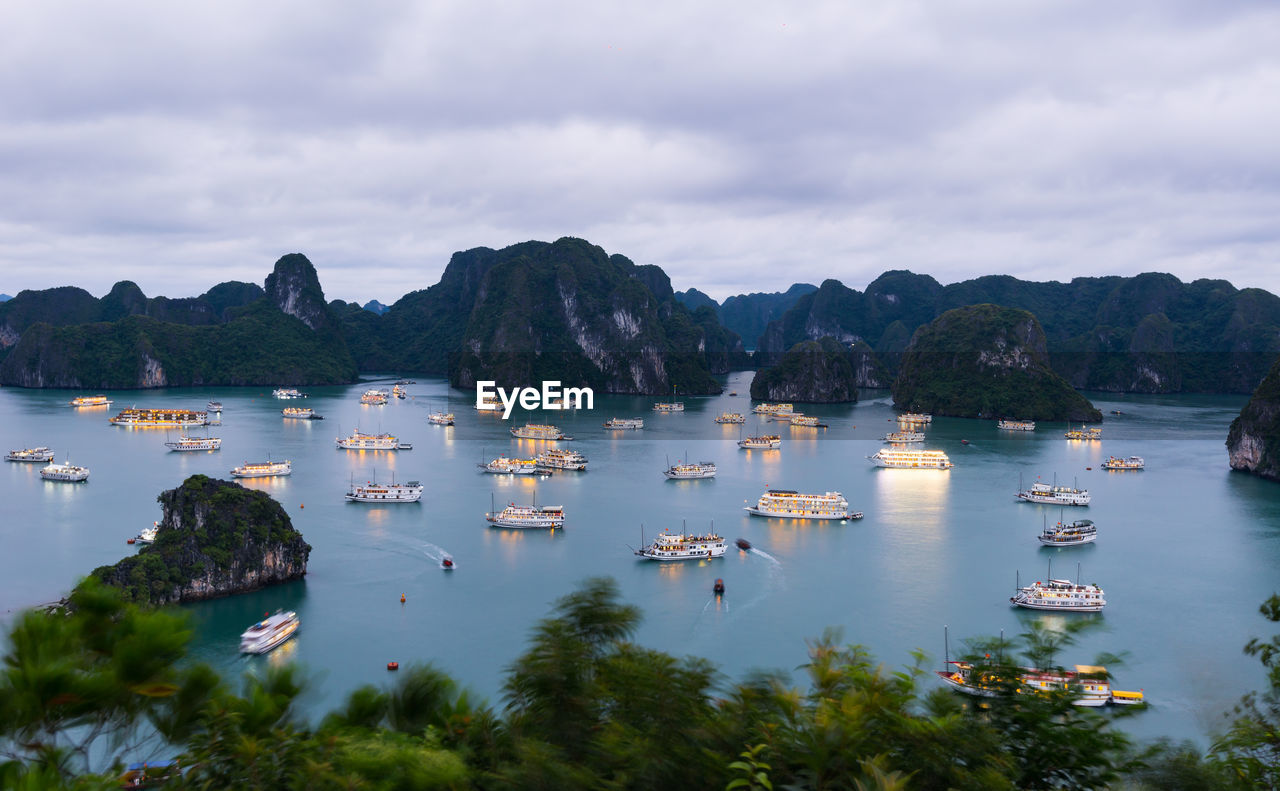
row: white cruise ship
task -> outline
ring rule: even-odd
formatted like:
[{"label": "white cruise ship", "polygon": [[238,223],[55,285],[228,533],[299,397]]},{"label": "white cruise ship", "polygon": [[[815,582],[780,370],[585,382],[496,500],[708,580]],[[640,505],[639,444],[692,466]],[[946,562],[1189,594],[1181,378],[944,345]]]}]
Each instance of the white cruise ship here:
[{"label": "white cruise ship", "polygon": [[88,468],[72,465],[67,462],[62,464],[51,463],[40,470],[40,475],[44,480],[63,482],[86,482],[90,474]]},{"label": "white cruise ship", "polygon": [[434,412],[428,415],[428,421],[433,424],[449,426],[454,425],[455,418],[453,413],[438,412]]},{"label": "white cruise ship", "polygon": [[1017,498],[1024,501],[1042,504],[1069,506],[1088,506],[1091,500],[1091,496],[1087,490],[1082,490],[1077,488],[1046,484],[1042,482],[1036,482],[1030,488],[1021,490],[1016,494]]},{"label": "white cruise ship", "polygon": [[790,417],[789,423],[792,427],[803,427],[828,428],[827,424],[820,422],[820,418],[816,416],[808,416],[796,413]]},{"label": "white cruise ship", "polygon": [[925,436],[922,432],[906,431],[900,431],[896,432],[891,432],[884,437],[883,441],[887,443],[899,444],[908,443],[919,443],[925,441]]},{"label": "white cruise ship", "polygon": [[222,439],[215,437],[191,437],[180,435],[178,441],[168,441],[163,444],[171,450],[181,452],[211,451],[220,449]]},{"label": "white cruise ship", "polygon": [[634,551],[636,555],[645,559],[661,561],[676,561],[709,559],[723,556],[727,550],[724,538],[712,532],[704,535],[678,534],[663,532],[657,536],[651,544],[644,545],[639,549]]},{"label": "white cruise ship", "polygon": [[682,412],[685,410],[685,406],[683,402],[658,402],[653,405],[653,411],[658,412],[672,413],[673,412]]},{"label": "white cruise ship", "polygon": [[383,391],[375,389],[364,391],[360,399],[361,404],[368,405],[385,405],[388,399],[387,394]]},{"label": "white cruise ship", "polygon": [[23,449],[15,449],[8,452],[5,457],[5,461],[18,462],[51,462],[54,458],[54,451],[47,447],[42,447]]},{"label": "white cruise ship", "polygon": [[345,495],[346,500],[352,502],[375,503],[410,502],[419,502],[425,487],[418,481],[411,481],[402,484],[395,483],[393,478],[393,483],[380,483],[368,482],[363,485],[357,485],[352,482],[348,491]]},{"label": "white cruise ship", "polygon": [[290,388],[278,388],[272,391],[272,396],[277,399],[286,400],[303,398],[307,396],[296,389]]},{"label": "white cruise ship", "polygon": [[690,462],[686,461],[678,461],[677,463],[668,467],[663,473],[666,478],[678,480],[711,478],[715,477],[717,470],[715,463],[711,461]]},{"label": "white cruise ship", "polygon": [[1038,581],[1029,586],[1019,587],[1014,596],[1010,598],[1011,603],[1024,608],[1039,610],[1075,612],[1100,612],[1106,604],[1103,590],[1095,585],[1076,585],[1069,580],[1057,579],[1050,579],[1046,582]]},{"label": "white cruise ship", "polygon": [[496,527],[524,529],[531,528],[548,528],[552,529],[564,526],[565,518],[563,506],[519,506],[511,503],[500,512],[486,512],[485,519]]},{"label": "white cruise ship", "polygon": [[[1102,666],[1076,665],[1074,671],[1019,668],[1017,677],[1021,685],[1018,690],[1022,695],[1065,690],[1071,692],[1073,705],[1085,707],[1099,707],[1107,704],[1134,705],[1144,703],[1144,691],[1123,691],[1112,688],[1106,668]],[[1000,687],[990,675],[964,661],[951,661],[949,671],[934,671],[939,679],[953,688],[966,694],[983,697],[993,697],[1000,693]]]},{"label": "white cruise ship", "polygon": [[1101,464],[1102,468],[1108,470],[1141,470],[1145,469],[1145,461],[1142,457],[1136,456],[1132,456],[1125,458],[1121,458],[1112,456]]},{"label": "white cruise ship", "polygon": [[286,476],[291,474],[291,460],[277,461],[272,461],[251,463],[247,462],[232,469],[229,473],[235,478],[244,478],[265,477]]},{"label": "white cruise ship", "polygon": [[1084,519],[1068,523],[1059,521],[1052,527],[1046,525],[1038,538],[1041,543],[1048,546],[1074,546],[1094,542],[1097,537],[1097,528],[1091,520]]},{"label": "white cruise ship", "polygon": [[79,396],[72,399],[70,405],[77,408],[106,406],[110,405],[113,401],[104,395],[94,395],[92,396]]},{"label": "white cruise ship", "polygon": [[522,439],[541,440],[568,440],[573,438],[567,437],[557,426],[544,424],[526,424],[526,425],[509,429],[512,436]]},{"label": "white cruise ship", "polygon": [[363,433],[357,429],[348,437],[335,439],[336,447],[340,449],[355,450],[390,450],[411,449],[411,445],[402,441],[392,434],[384,433],[375,435]]},{"label": "white cruise ship", "polygon": [[299,419],[313,419],[316,417],[312,408],[300,407],[284,407],[281,412],[284,418]]},{"label": "white cruise ship", "polygon": [[240,653],[263,654],[272,650],[294,636],[300,625],[300,620],[295,612],[284,612],[278,611],[273,615],[268,616],[253,625],[241,635]]},{"label": "white cruise ship", "polygon": [[756,516],[804,519],[835,520],[854,519],[862,517],[861,513],[851,514],[848,510],[848,502],[840,492],[827,492],[823,494],[810,494],[800,493],[793,490],[767,490],[759,499],[756,505],[743,508],[749,513]]},{"label": "white cruise ship", "polygon": [[891,448],[879,450],[876,454],[866,457],[879,467],[901,469],[949,469],[954,466],[944,451],[930,450],[913,450]]},{"label": "white cruise ship", "polygon": [[644,425],[644,420],[640,418],[618,418],[614,417],[604,423],[603,428],[611,430],[632,430],[643,429]]},{"label": "white cruise ship", "polygon": [[488,395],[477,399],[476,409],[480,411],[495,411],[499,413],[503,411],[503,407],[499,398],[495,395]]},{"label": "white cruise ship", "polygon": [[897,421],[901,423],[918,424],[931,424],[933,415],[922,413],[905,412],[897,416]]},{"label": "white cruise ship", "polygon": [[536,459],[537,466],[545,468],[575,471],[583,471],[587,469],[588,459],[579,451],[562,448],[550,448],[539,453]]},{"label": "white cruise ship", "polygon": [[741,424],[745,423],[746,417],[740,413],[723,412],[715,418],[715,422],[719,424]]},{"label": "white cruise ship", "polygon": [[1086,427],[1082,425],[1080,429],[1070,429],[1063,434],[1065,438],[1073,440],[1081,440],[1094,441],[1101,440],[1102,436],[1102,429],[1099,427]]},{"label": "white cruise ship", "polygon": [[1028,431],[1034,431],[1036,427],[1035,421],[1013,420],[1000,419],[997,423],[997,428],[1003,430]]},{"label": "white cruise ship", "polygon": [[738,446],[743,449],[780,449],[782,441],[780,435],[762,435],[760,436],[752,436],[746,437],[738,441]]},{"label": "white cruise ship", "polygon": [[209,421],[207,411],[177,409],[150,409],[128,408],[108,420],[112,425],[149,428],[155,427],[178,428],[206,425]]},{"label": "white cruise ship", "polygon": [[487,473],[496,474],[535,474],[538,469],[538,463],[536,459],[524,459],[501,456],[487,463],[478,466]]},{"label": "white cruise ship", "polygon": [[779,414],[788,416],[794,413],[794,405],[791,403],[762,403],[754,406],[752,411],[757,414],[761,414],[770,415]]}]

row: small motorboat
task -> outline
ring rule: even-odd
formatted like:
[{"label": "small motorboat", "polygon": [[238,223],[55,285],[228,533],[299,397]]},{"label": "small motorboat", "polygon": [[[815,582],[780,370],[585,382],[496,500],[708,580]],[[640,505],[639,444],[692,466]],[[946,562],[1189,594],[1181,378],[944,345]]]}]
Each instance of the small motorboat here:
[{"label": "small motorboat", "polygon": [[752,547],[751,543],[744,538],[738,538],[735,543],[738,548],[744,551],[749,551]]},{"label": "small motorboat", "polygon": [[737,391],[732,391],[728,394],[731,396],[736,396],[738,395]]},{"label": "small motorboat", "polygon": [[445,570],[453,570],[455,566],[454,562],[451,557],[445,557],[441,560],[441,568]]},{"label": "small motorboat", "polygon": [[968,445],[971,443],[966,439],[962,439],[961,442],[962,445]]},{"label": "small motorboat", "polygon": [[1124,413],[1120,410],[1114,410],[1114,409],[1109,412],[1114,415],[1123,415]]},{"label": "small motorboat", "polygon": [[715,595],[719,596],[724,594],[725,590],[724,582],[721,578],[717,578],[713,585],[713,591]]}]

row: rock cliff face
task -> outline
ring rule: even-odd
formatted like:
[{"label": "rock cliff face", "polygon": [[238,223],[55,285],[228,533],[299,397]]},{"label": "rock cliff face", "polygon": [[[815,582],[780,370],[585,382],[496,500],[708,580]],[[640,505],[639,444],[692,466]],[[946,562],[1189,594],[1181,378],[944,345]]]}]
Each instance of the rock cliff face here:
[{"label": "rock cliff face", "polygon": [[273,304],[285,314],[298,318],[313,330],[331,327],[334,323],[326,305],[316,270],[310,261],[303,254],[293,253],[281,257],[276,263],[272,273],[265,279],[264,290]]},{"label": "rock cliff face", "polygon": [[1229,463],[1232,469],[1251,473],[1272,480],[1280,481],[1280,360],[1279,358],[1240,414],[1231,424],[1226,443],[1229,454]]},{"label": "rock cliff face", "polygon": [[159,605],[229,596],[304,577],[311,547],[292,526],[289,516],[279,504],[264,493],[247,489],[235,483],[196,475],[187,479],[179,488],[163,492],[158,499],[164,510],[155,542],[114,565],[97,568],[92,575],[109,585],[122,589],[127,600],[153,605]]},{"label": "rock cliff face", "polygon": [[894,404],[900,408],[953,416],[1040,420],[1101,421],[1101,413],[1050,369],[1044,333],[1034,316],[1027,311],[985,304],[951,310],[916,332],[903,358],[893,389]]},{"label": "rock cliff face", "polygon": [[848,347],[831,337],[824,337],[819,341],[805,341],[791,348],[776,365],[757,374],[752,382],[750,392],[752,398],[757,400],[816,403],[852,402],[857,400],[857,378],[853,362],[853,355]]}]

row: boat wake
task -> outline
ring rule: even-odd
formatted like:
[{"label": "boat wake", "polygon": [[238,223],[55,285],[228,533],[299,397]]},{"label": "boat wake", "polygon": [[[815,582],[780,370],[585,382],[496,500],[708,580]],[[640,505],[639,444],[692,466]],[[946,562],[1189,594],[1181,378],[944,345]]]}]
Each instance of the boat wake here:
[{"label": "boat wake", "polygon": [[[422,551],[425,556],[436,563],[442,565],[446,557],[452,560],[452,555],[443,548],[429,542],[426,542],[422,548]],[[456,561],[454,565],[456,568]]]}]

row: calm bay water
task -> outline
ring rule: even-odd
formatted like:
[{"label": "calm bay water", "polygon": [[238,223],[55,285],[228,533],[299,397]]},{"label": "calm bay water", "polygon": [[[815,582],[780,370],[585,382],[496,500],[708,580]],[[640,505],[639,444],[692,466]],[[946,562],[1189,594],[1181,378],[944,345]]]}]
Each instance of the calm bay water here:
[{"label": "calm bay water", "polygon": [[[653,415],[651,398],[597,396],[595,411],[532,415],[564,427],[590,461],[589,471],[535,479],[481,474],[475,464],[499,454],[530,455],[549,444],[513,440],[506,431],[531,416],[518,411],[509,421],[473,410],[471,397],[428,378],[408,387],[411,398],[372,408],[357,403],[364,386],[312,388],[308,401],[277,402],[266,389],[195,389],[114,393],[110,409],[70,409],[70,392],[0,389],[0,443],[4,449],[46,444],[93,471],[88,485],[44,483],[36,465],[9,463],[0,468],[0,615],[6,622],[17,609],[57,599],[88,571],[136,550],[124,541],[161,516],[156,496],[195,472],[220,477],[245,460],[292,459],[293,476],[248,483],[280,500],[313,548],[306,581],[187,607],[197,622],[196,656],[233,675],[268,661],[297,660],[315,674],[311,705],[325,711],[360,684],[386,680],[385,662],[431,661],[497,703],[503,675],[552,601],[589,576],[611,575],[646,616],[637,640],[655,649],[710,658],[733,680],[753,668],[793,668],[805,661],[805,641],[832,625],[895,668],[921,647],[941,664],[943,624],[949,625],[955,651],[960,637],[1024,631],[1029,623],[1070,617],[1016,610],[1007,603],[1018,570],[1026,582],[1044,578],[1051,557],[1055,574],[1102,584],[1109,598],[1102,624],[1062,661],[1089,662],[1100,651],[1128,654],[1115,673],[1118,688],[1144,688],[1153,707],[1124,724],[1137,735],[1203,739],[1241,694],[1264,683],[1256,662],[1240,652],[1249,637],[1270,633],[1256,607],[1280,586],[1280,486],[1228,471],[1223,438],[1244,397],[1090,395],[1107,416],[1102,443],[1067,442],[1063,424],[1042,424],[1033,435],[997,431],[991,422],[936,418],[924,447],[946,450],[957,466],[949,472],[882,470],[865,461],[892,427],[889,398],[875,392],[856,405],[805,407],[831,423],[827,430],[781,428],[784,447],[775,453],[737,450],[738,427],[711,423],[720,410],[749,412],[748,373],[728,379],[738,397],[687,398],[684,414]],[[213,398],[225,403],[222,451],[196,454],[167,453],[164,431],[115,428],[106,419],[124,405],[201,408]],[[1053,478],[1090,489],[1094,505],[1066,511],[1066,519],[1090,518],[1100,526],[1096,545],[1056,550],[1040,547],[1035,536],[1060,510],[1015,501],[1017,483]],[[681,528],[702,531],[711,523],[730,540],[744,536],[759,550],[710,561],[658,565],[633,558],[641,533]],[[847,524],[754,518],[741,510],[767,487],[841,492],[867,517]],[[298,637],[267,659],[237,655],[238,634],[264,610],[297,609],[304,623]],[[490,529],[482,519],[491,499],[565,505],[568,527],[554,532]],[[422,503],[380,506],[345,503],[348,481],[391,476],[427,484]],[[410,452],[362,453],[335,450],[333,439],[356,428],[390,431],[415,444]],[[660,470],[684,453],[719,464],[717,479],[667,482]],[[1098,466],[1109,455],[1146,457],[1147,471],[1108,473]],[[610,416],[644,416],[642,432],[604,432],[599,424]],[[459,423],[449,428],[428,425],[425,416],[447,400]],[[325,421],[285,421],[279,409],[302,404],[325,416]],[[724,578],[728,593],[718,602],[710,593],[714,578]],[[442,551],[456,558],[456,572],[438,568]]]}]

